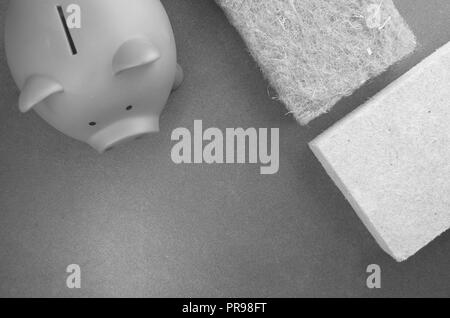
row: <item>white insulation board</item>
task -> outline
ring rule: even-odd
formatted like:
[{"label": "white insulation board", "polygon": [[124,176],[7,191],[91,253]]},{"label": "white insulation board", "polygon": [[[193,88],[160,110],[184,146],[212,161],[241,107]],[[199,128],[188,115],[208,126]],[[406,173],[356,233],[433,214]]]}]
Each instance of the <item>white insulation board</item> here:
[{"label": "white insulation board", "polygon": [[310,147],[331,177],[346,197],[369,230],[383,249],[398,261],[404,261],[440,235],[450,227],[450,42],[411,70],[372,99],[311,142]]}]

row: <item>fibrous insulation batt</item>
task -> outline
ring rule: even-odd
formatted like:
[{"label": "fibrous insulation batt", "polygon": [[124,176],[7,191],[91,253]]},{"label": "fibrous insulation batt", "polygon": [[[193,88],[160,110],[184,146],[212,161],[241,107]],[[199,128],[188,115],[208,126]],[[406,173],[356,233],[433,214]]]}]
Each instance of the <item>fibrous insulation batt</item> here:
[{"label": "fibrous insulation batt", "polygon": [[231,0],[215,0],[225,11],[231,22],[238,30],[265,75],[277,92],[278,97],[301,124],[306,124],[318,116],[328,111],[342,98],[351,94],[368,80],[376,76],[413,51],[416,45],[415,37],[406,24],[391,0]]}]

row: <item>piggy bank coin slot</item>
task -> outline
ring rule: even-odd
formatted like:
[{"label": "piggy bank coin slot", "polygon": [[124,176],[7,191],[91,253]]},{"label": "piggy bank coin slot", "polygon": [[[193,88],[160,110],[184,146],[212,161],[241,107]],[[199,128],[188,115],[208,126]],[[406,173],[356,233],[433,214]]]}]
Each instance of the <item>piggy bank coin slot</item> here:
[{"label": "piggy bank coin slot", "polygon": [[66,37],[68,41],[72,54],[73,55],[77,55],[78,52],[69,28],[67,22],[62,6],[58,5],[57,7],[57,11],[60,17]]}]

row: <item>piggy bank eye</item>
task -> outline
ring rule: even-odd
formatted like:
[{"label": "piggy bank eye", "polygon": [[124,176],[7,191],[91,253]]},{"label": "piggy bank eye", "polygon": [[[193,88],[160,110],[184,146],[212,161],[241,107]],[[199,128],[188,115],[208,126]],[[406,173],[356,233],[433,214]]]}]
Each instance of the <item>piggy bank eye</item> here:
[{"label": "piggy bank eye", "polygon": [[92,127],[97,125],[97,123],[95,122],[90,122],[89,125],[92,126]]},{"label": "piggy bank eye", "polygon": [[131,111],[133,108],[133,106],[131,105],[127,106],[126,109],[127,111]]}]

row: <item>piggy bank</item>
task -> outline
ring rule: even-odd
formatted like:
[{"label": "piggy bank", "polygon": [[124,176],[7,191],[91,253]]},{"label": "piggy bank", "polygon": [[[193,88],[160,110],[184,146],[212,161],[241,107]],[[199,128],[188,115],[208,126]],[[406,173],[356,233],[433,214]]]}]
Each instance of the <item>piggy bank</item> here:
[{"label": "piggy bank", "polygon": [[159,118],[173,89],[180,85],[183,77],[181,69],[177,63],[176,47],[172,28],[164,7],[159,0],[12,0],[6,16],[5,43],[7,59],[12,75],[21,92],[18,103],[20,111],[27,112],[33,109],[48,123],[66,135],[89,144],[101,153],[119,144],[159,130]]}]

